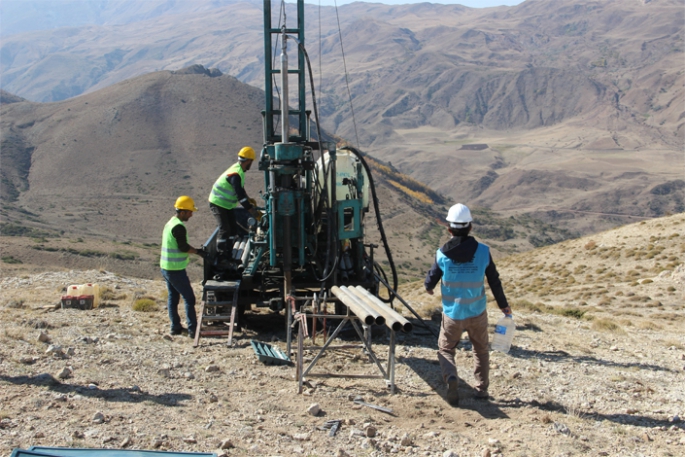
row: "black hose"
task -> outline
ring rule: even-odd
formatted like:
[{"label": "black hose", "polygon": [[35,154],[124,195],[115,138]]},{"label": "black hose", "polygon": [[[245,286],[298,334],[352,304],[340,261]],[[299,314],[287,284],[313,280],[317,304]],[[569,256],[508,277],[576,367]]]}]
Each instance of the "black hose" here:
[{"label": "black hose", "polygon": [[[389,283],[387,276],[384,270],[380,264],[378,262],[374,261],[374,270],[375,268],[377,276],[382,276],[382,277],[386,284]],[[379,298],[383,301],[387,303],[393,301],[391,300],[386,300],[382,298],[379,293]],[[389,293],[389,297],[393,297],[393,293],[388,289]],[[394,307],[391,302],[391,308],[394,309]]]},{"label": "black hose", "polygon": [[[328,211],[327,218],[327,230],[328,228],[326,259],[324,267],[323,278],[317,278],[318,281],[323,283],[329,279],[336,270],[339,259],[339,247],[337,241],[337,220],[332,213],[335,209],[330,207],[330,203],[328,200],[328,176],[329,170],[324,161],[324,154],[321,139],[321,133],[317,107],[313,77],[310,60],[307,52],[304,46],[295,37],[291,37],[298,45],[304,56],[308,69],[312,99],[312,104],[317,132],[317,141],[319,145],[320,158],[324,172],[322,194],[321,198]],[[331,263],[331,254],[335,255]],[[335,188],[330,192],[336,192]],[[317,219],[314,216],[313,222]]]},{"label": "black hose", "polygon": [[371,192],[373,200],[373,204],[379,231],[391,270],[393,278],[393,289],[389,291],[389,299],[380,299],[386,303],[391,303],[395,297],[398,284],[397,272],[395,266],[383,226],[380,214],[379,204],[371,171],[361,152],[352,146],[346,146],[340,149],[345,149],[351,151],[359,159],[367,173]]}]

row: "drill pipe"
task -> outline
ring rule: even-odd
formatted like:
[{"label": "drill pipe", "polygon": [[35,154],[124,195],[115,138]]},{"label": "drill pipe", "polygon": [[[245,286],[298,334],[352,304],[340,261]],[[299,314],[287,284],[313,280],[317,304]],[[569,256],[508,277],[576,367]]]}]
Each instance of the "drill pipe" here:
[{"label": "drill pipe", "polygon": [[337,286],[333,286],[330,291],[357,316],[366,324],[369,325],[373,324],[375,321],[374,317],[363,307],[359,305],[357,301],[347,293],[343,291]]},{"label": "drill pipe", "polygon": [[374,318],[376,325],[384,325],[386,321],[385,317],[383,316],[369,305],[362,300],[353,293],[352,294],[352,289],[346,286],[340,286],[340,289],[350,296],[352,299],[356,300],[357,304],[368,311],[370,315]]},{"label": "drill pipe", "polygon": [[365,302],[375,310],[386,318],[388,322],[388,326],[395,330],[396,330],[395,325],[391,326],[390,321],[393,320],[400,324],[400,328],[405,332],[410,332],[414,326],[409,321],[394,310],[388,306],[375,296],[362,287],[358,286],[350,288],[361,297],[368,299]]},{"label": "drill pipe", "polygon": [[[352,294],[369,307],[379,312],[379,310],[377,310],[375,305],[370,298],[362,293],[354,287],[351,287],[349,290]],[[398,331],[403,328],[402,324],[395,316],[387,315],[386,318],[386,325],[394,331]]]},{"label": "drill pipe", "polygon": [[247,267],[247,263],[251,249],[251,241],[248,239],[244,248],[243,253],[240,259],[242,265],[245,269]]},{"label": "drill pipe", "polygon": [[235,253],[233,258],[236,260],[240,260],[242,257],[245,249],[246,243],[246,238],[241,238],[240,241],[237,251]]},{"label": "drill pipe", "polygon": [[240,244],[240,238],[238,237],[236,237],[234,243],[232,247],[232,251],[231,256],[233,258],[235,258]]}]

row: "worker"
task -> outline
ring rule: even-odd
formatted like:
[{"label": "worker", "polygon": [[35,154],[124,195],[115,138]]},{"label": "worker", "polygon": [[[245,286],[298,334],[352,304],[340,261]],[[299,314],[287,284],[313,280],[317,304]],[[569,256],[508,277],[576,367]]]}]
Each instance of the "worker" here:
[{"label": "worker", "polygon": [[179,335],[187,329],[182,327],[178,311],[180,297],[184,298],[188,336],[194,337],[197,326],[197,320],[195,308],[196,299],[185,268],[189,262],[189,254],[197,254],[204,258],[205,252],[204,248],[196,249],[188,244],[188,234],[185,224],[197,209],[192,198],[188,196],[179,196],[175,203],[176,214],[166,223],[163,231],[160,262],[161,273],[166,282],[168,293],[167,307],[171,325],[170,334]]},{"label": "worker", "polygon": [[487,245],[478,242],[469,234],[472,228],[472,217],[468,207],[460,203],[450,207],[446,218],[451,239],[437,251],[435,261],[427,275],[424,284],[427,293],[433,295],[435,286],[442,280],[441,286],[443,311],[441,328],[438,343],[438,357],[444,381],[448,384],[447,401],[454,406],[458,406],[459,400],[457,370],[455,363],[455,351],[464,330],[472,343],[474,354],[475,398],[488,399],[489,374],[488,327],[484,281],[485,276],[500,310],[507,316],[511,317],[512,312],[507,302],[497,270]]},{"label": "worker", "polygon": [[238,152],[238,161],[218,177],[209,196],[209,202],[210,210],[218,222],[217,249],[219,254],[233,250],[231,238],[236,236],[238,232],[238,227],[234,210],[239,203],[257,219],[258,214],[252,203],[256,201],[248,197],[244,188],[245,182],[245,172],[249,170],[255,158],[255,150],[247,145]]}]

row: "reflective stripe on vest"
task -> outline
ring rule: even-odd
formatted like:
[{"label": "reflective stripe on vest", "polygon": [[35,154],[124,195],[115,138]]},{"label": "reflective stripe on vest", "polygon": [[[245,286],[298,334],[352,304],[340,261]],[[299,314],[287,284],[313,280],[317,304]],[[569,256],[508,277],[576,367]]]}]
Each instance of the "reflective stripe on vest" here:
[{"label": "reflective stripe on vest", "polygon": [[[183,252],[179,250],[177,241],[172,233],[172,229],[178,225],[185,225],[178,217],[173,216],[164,227],[160,259],[160,268],[175,271],[185,269],[189,262],[189,256],[187,252]],[[187,240],[187,230],[186,232],[186,242]]]},{"label": "reflective stripe on vest", "polygon": [[461,320],[477,316],[484,312],[486,308],[486,300],[484,284],[485,271],[490,261],[489,246],[479,243],[473,258],[470,262],[458,263],[453,261],[438,250],[436,256],[436,260],[442,271],[441,285],[443,312],[449,317],[455,320]]},{"label": "reflective stripe on vest", "polygon": [[209,197],[209,202],[226,209],[235,209],[238,205],[238,200],[236,191],[228,181],[226,176],[238,173],[241,180],[241,186],[244,188],[245,174],[239,162],[237,162],[224,172],[215,182]]}]

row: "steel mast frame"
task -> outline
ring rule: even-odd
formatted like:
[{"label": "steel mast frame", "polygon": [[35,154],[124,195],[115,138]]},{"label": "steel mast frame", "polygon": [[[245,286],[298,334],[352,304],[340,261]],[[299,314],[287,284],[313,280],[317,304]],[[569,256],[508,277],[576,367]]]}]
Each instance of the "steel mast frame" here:
[{"label": "steel mast frame", "polygon": [[[306,98],[305,62],[304,51],[300,48],[305,46],[304,35],[304,0],[297,0],[297,28],[286,28],[285,23],[279,28],[272,27],[272,17],[271,0],[264,0],[264,18],[265,84],[266,102],[264,116],[264,140],[265,144],[284,143],[303,143],[309,141],[307,125]],[[298,121],[298,135],[286,134],[287,138],[283,138],[284,134],[278,135],[274,130],[276,125],[275,118],[280,115],[282,124],[285,118],[280,107],[274,106],[274,75],[281,75],[281,70],[274,67],[272,59],[274,44],[274,36],[283,38],[287,34],[296,36],[297,44],[297,68],[287,70],[287,74],[297,74],[298,88],[298,105],[296,109],[288,109],[287,115],[297,115]],[[284,106],[288,106],[287,98]]]}]

